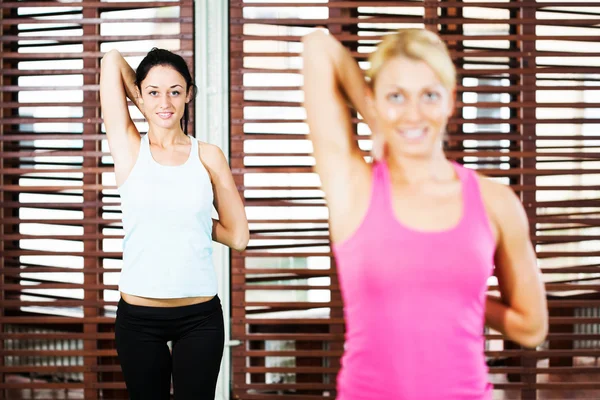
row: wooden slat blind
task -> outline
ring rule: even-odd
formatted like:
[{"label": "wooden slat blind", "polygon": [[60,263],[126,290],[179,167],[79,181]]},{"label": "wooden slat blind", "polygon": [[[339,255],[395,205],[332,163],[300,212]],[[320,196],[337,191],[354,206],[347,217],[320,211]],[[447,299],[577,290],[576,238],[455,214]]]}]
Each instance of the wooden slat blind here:
[{"label": "wooden slat blind", "polygon": [[[244,343],[233,351],[233,392],[240,399],[287,398],[291,399],[330,398],[335,396],[335,379],[342,350],[344,323],[338,281],[328,242],[327,213],[313,165],[301,101],[301,36],[317,26],[326,26],[366,68],[366,57],[382,36],[402,27],[422,27],[439,32],[448,44],[458,69],[457,110],[449,125],[448,156],[509,185],[520,195],[529,217],[531,232],[548,292],[550,319],[549,340],[536,351],[522,349],[494,332],[486,332],[486,351],[496,398],[600,398],[600,369],[595,362],[600,354],[599,207],[597,192],[600,186],[598,112],[600,97],[598,89],[600,1],[300,1],[235,1],[230,1],[231,65],[231,160],[238,188],[243,191],[251,227],[251,243],[244,255],[234,255],[232,263],[233,335]],[[370,146],[367,128],[356,119],[356,138],[367,157]],[[496,281],[490,278],[490,291],[496,290]]]},{"label": "wooden slat blind", "polygon": [[[193,1],[84,1],[64,2],[55,1],[0,2],[0,117],[0,398],[77,398],[94,399],[127,398],[114,347],[114,312],[118,298],[117,285],[121,262],[122,233],[120,205],[102,123],[98,91],[100,59],[106,51],[117,47],[134,67],[153,46],[167,48],[181,54],[193,69]],[[139,112],[130,110],[141,132],[147,129]],[[188,128],[193,132],[193,120]]]}]

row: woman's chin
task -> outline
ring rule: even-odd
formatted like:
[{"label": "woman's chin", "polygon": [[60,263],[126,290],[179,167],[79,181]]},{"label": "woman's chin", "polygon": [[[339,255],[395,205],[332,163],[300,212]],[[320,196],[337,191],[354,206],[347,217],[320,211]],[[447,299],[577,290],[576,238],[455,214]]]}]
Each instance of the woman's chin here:
[{"label": "woman's chin", "polygon": [[172,117],[173,118],[166,119],[168,120],[157,118],[152,121],[153,125],[162,129],[173,129],[179,126],[178,121],[176,121],[176,119]]}]

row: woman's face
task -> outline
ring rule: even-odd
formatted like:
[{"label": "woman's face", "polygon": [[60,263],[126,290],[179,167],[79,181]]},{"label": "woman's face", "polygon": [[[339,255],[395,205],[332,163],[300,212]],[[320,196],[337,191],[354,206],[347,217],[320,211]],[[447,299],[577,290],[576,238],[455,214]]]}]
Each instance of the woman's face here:
[{"label": "woman's face", "polygon": [[417,158],[428,158],[441,148],[447,122],[454,111],[454,91],[445,87],[432,69],[426,62],[399,56],[385,62],[376,78],[371,97],[371,102],[376,119],[378,134],[382,135],[387,147],[388,154]]},{"label": "woman's face", "polygon": [[158,65],[151,68],[144,80],[141,83],[140,87],[141,97],[143,101],[143,111],[149,123],[165,129],[171,129],[179,126],[182,117],[184,113],[186,104],[190,99],[186,92],[186,82],[182,75],[173,68],[169,66]]}]

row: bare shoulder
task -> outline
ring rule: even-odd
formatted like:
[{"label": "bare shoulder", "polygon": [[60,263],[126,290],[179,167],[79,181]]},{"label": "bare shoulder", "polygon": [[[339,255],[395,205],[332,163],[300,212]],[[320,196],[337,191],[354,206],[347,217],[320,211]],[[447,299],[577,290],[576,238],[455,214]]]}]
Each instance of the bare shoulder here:
[{"label": "bare shoulder", "polygon": [[210,173],[213,176],[224,168],[228,167],[227,160],[221,148],[215,145],[204,142],[198,140],[198,153],[201,161]]},{"label": "bare shoulder", "polygon": [[221,148],[213,144],[208,143],[198,140],[198,149],[200,157],[207,160],[207,161],[212,160],[216,160],[225,159],[225,156]]},{"label": "bare shoulder", "polygon": [[489,216],[499,233],[508,228],[527,225],[527,217],[520,199],[512,189],[507,185],[495,181],[483,175],[477,174],[483,200]]},{"label": "bare shoulder", "polygon": [[512,189],[507,185],[495,181],[484,175],[477,173],[477,176],[481,190],[482,195],[486,204],[490,204],[494,209],[502,212],[502,210],[508,210],[522,207],[520,200]]}]

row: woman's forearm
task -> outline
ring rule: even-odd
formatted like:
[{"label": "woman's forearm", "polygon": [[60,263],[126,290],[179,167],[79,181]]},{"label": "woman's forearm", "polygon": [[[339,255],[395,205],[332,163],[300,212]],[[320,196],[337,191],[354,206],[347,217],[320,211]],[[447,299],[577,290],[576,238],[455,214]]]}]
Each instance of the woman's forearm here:
[{"label": "woman's forearm", "polygon": [[134,103],[137,108],[141,110],[139,102],[138,93],[135,82],[136,77],[134,71],[121,54],[116,50],[110,50],[105,56],[105,60],[114,64],[118,69],[120,73],[124,90],[125,90],[126,96]]},{"label": "woman's forearm", "polygon": [[371,113],[367,105],[367,85],[365,79],[365,75],[349,51],[336,39],[332,36],[320,31],[316,31],[308,35],[303,38],[304,47],[303,58],[305,64],[313,64],[314,68],[323,69],[322,62],[325,60],[329,61],[334,72],[336,82],[339,86],[341,92],[353,108],[358,111],[368,124],[372,121]]},{"label": "woman's forearm", "polygon": [[242,252],[246,247],[249,239],[247,230],[244,232],[236,232],[232,230],[228,229],[217,219],[213,219],[212,235],[212,239],[217,242],[225,245],[233,249]]},{"label": "woman's forearm", "polygon": [[486,300],[485,322],[491,328],[503,334],[512,340],[526,347],[536,347],[544,341],[547,333],[547,324],[543,318],[539,318],[531,315],[523,315],[502,302],[500,298],[492,296],[488,296]]}]

